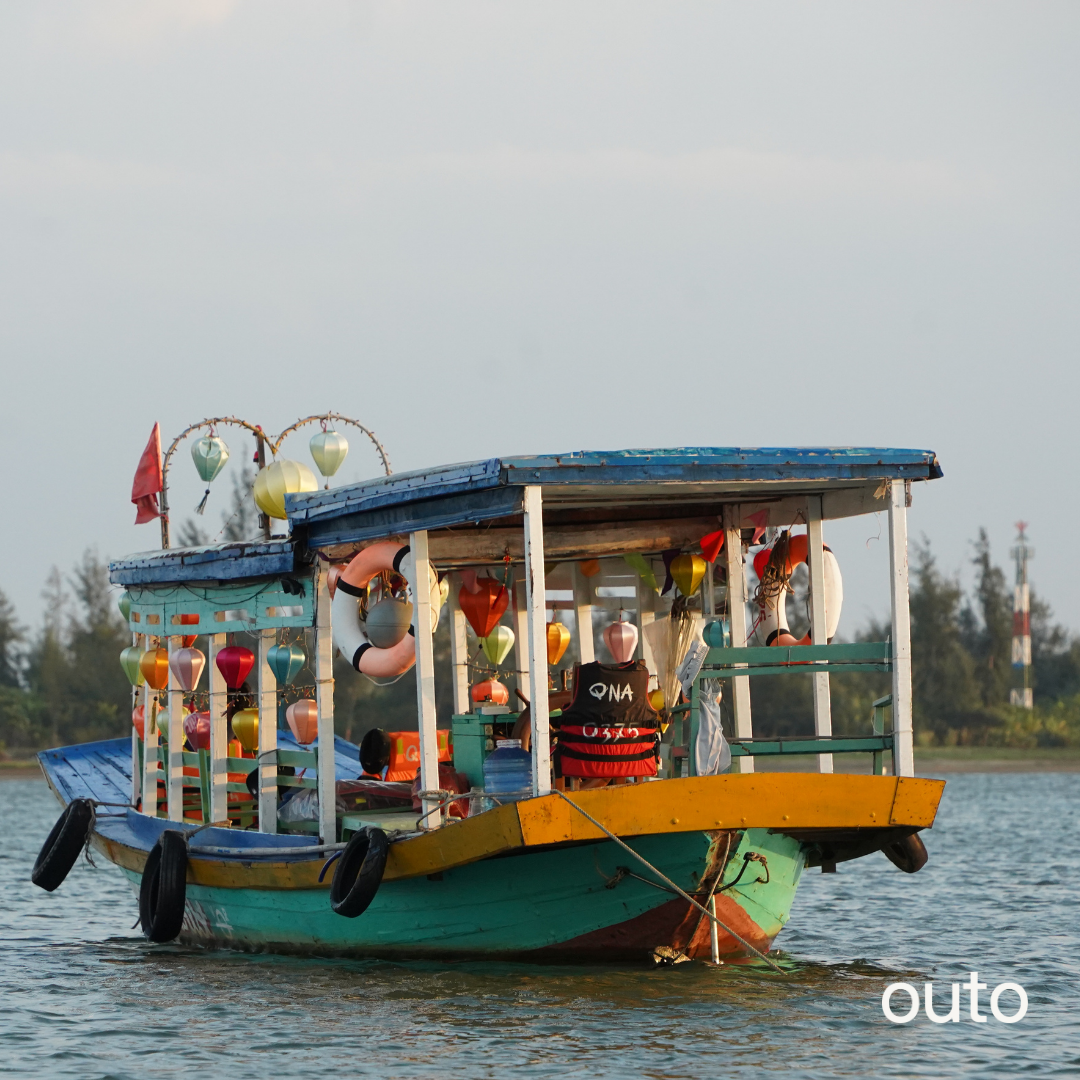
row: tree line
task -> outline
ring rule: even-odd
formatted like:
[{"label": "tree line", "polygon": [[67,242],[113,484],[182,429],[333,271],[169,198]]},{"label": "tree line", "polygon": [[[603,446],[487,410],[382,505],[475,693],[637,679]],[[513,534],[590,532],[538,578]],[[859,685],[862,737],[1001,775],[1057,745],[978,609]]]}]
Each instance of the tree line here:
[{"label": "tree line", "polygon": [[[1066,746],[1080,744],[1080,638],[1055,622],[1048,602],[1032,591],[1031,624],[1035,707],[1031,712],[1008,705],[1015,676],[1011,665],[1012,593],[1007,574],[994,562],[984,529],[973,544],[974,587],[965,592],[958,578],[941,570],[927,540],[913,547],[911,584],[914,720],[917,741],[922,745]],[[54,568],[44,586],[45,618],[34,633],[20,625],[10,601],[0,592],[0,753],[23,754],[45,747],[127,735],[130,729],[131,690],[117,659],[132,638],[116,606],[117,593],[108,582],[107,561],[91,548],[66,577]],[[399,729],[415,728],[415,684],[411,671],[389,689],[356,677],[340,658],[336,666],[335,712],[339,733],[356,740],[371,726]],[[751,680],[755,735],[811,734],[814,726],[809,676],[780,676]],[[890,691],[888,674],[849,673],[831,679],[834,730],[840,734],[868,733],[872,701]],[[220,536],[237,540],[249,535],[256,516],[242,506],[250,487],[241,479]],[[447,620],[442,620],[435,642],[438,664],[449,663]],[[870,623],[856,639],[885,641],[888,625]],[[205,541],[206,536],[189,523],[182,534],[186,543]],[[439,714],[445,720],[451,710],[445,685],[440,685]],[[791,629],[800,634],[801,596],[796,592]]]}]

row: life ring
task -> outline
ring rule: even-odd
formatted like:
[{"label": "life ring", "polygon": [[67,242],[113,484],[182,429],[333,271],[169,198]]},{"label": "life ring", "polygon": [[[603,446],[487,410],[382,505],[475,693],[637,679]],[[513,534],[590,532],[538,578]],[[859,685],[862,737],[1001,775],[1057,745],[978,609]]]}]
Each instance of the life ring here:
[{"label": "life ring", "polygon": [[174,830],[166,830],[160,836],[147,858],[140,887],[139,900],[140,917],[144,934],[151,942],[162,943],[171,941],[179,935],[183,922],[186,899],[187,849],[184,834]]},{"label": "life ring", "polygon": [[78,798],[69,803],[55,824],[40,851],[32,870],[31,879],[34,884],[50,892],[54,891],[65,879],[77,860],[80,851],[84,848],[93,818],[93,805],[90,799]]},{"label": "life ring", "polygon": [[928,852],[921,838],[916,833],[899,840],[885,845],[881,850],[891,862],[904,872],[911,874],[918,872],[925,866],[928,860]]},{"label": "life ring", "polygon": [[[409,670],[415,662],[414,626],[395,646],[379,649],[370,642],[360,623],[357,600],[365,595],[368,583],[379,573],[387,570],[402,574],[415,592],[415,565],[408,545],[385,541],[367,547],[353,558],[338,579],[331,608],[333,643],[357,671],[372,677],[395,677]],[[429,564],[429,582],[432,605],[432,631],[437,625],[441,596],[437,577]]]},{"label": "life ring", "polygon": [[353,834],[339,858],[330,887],[330,901],[333,912],[348,918],[355,918],[366,910],[374,898],[381,883],[388,855],[388,842],[386,833],[381,829],[368,827]]},{"label": "life ring", "polygon": [[[760,603],[761,613],[757,631],[764,637],[766,646],[812,645],[812,637],[809,632],[801,639],[795,639],[790,631],[786,610],[786,589],[774,595],[765,597]],[[828,546],[823,545],[824,581],[826,621],[826,643],[831,641],[835,635],[841,614],[843,599],[843,584],[839,564],[834,554]],[[785,580],[789,578],[797,565],[808,561],[808,546],[806,533],[790,537],[788,544],[788,554],[781,572]],[[773,552],[773,548],[764,548],[755,555],[754,568],[760,581]]]}]

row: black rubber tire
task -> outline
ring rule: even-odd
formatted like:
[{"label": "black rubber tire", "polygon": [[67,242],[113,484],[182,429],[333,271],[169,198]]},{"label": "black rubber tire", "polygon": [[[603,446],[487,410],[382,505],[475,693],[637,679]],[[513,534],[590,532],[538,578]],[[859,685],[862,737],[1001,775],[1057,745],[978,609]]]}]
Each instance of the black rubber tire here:
[{"label": "black rubber tire", "polygon": [[928,852],[921,838],[914,834],[887,845],[881,849],[890,861],[905,873],[913,874],[921,870],[928,860]]},{"label": "black rubber tire", "polygon": [[143,932],[150,941],[162,943],[174,940],[180,933],[183,922],[186,898],[187,849],[184,834],[174,830],[168,830],[162,833],[147,859],[140,888],[139,907]]},{"label": "black rubber tire", "polygon": [[85,845],[93,817],[93,806],[91,800],[79,798],[69,803],[55,824],[36,859],[31,876],[32,882],[47,891],[54,891],[65,879],[77,860]]},{"label": "black rubber tire", "polygon": [[331,906],[334,912],[345,917],[354,918],[363,913],[373,900],[380,886],[387,860],[388,844],[386,833],[379,828],[367,828],[353,834],[337,862],[330,890]]}]

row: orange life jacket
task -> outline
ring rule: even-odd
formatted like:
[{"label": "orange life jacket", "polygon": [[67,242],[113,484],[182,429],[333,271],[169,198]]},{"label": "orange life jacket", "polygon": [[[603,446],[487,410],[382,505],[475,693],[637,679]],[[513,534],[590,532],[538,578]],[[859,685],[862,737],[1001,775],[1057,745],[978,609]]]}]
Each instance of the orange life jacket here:
[{"label": "orange life jacket", "polygon": [[[388,781],[411,781],[415,778],[420,767],[420,745],[418,732],[388,732],[391,743],[390,757],[385,778]],[[438,731],[438,762],[452,762],[453,756],[449,730],[442,729]]]}]

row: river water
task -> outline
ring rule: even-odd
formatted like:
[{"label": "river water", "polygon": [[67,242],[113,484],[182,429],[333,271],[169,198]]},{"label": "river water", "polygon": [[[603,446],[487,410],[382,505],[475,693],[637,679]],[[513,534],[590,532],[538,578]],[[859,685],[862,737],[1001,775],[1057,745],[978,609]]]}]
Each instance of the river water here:
[{"label": "river water", "polygon": [[[155,1079],[190,1072],[229,1080],[369,1076],[393,1078],[618,1077],[949,1077],[1080,1076],[1080,775],[966,775],[949,780],[936,827],[925,835],[931,862],[916,876],[903,875],[880,854],[840,866],[836,875],[805,874],[779,953],[786,975],[745,967],[543,967],[490,963],[437,964],[300,960],[149,945],[131,926],[137,915],[133,893],[115,867],[79,864],[56,894],[46,894],[29,884],[29,868],[59,809],[43,781],[0,782],[0,945],[0,1076]],[[935,983],[935,1008],[947,1012],[950,982],[965,982],[973,969],[991,987],[1008,980],[1026,988],[1028,1015],[1016,1024],[971,1022],[964,991],[961,1023],[933,1024],[922,1015],[907,1025],[893,1025],[882,1015],[881,992],[890,982]],[[1000,1007],[1012,1013],[1017,999],[1008,992]]]}]

